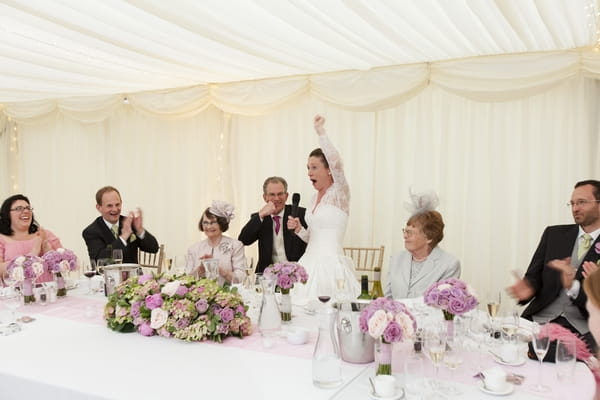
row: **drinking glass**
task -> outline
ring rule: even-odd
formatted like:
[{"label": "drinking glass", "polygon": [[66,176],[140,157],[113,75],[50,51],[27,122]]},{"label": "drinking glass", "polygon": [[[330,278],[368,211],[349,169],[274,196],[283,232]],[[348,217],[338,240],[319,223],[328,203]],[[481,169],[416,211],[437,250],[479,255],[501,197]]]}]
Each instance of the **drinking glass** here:
[{"label": "drinking glass", "polygon": [[232,271],[231,282],[231,287],[233,288],[237,288],[239,294],[241,291],[245,276],[245,271],[243,270],[235,269]]},{"label": "drinking glass", "polygon": [[330,279],[321,279],[317,285],[317,293],[318,299],[321,303],[326,304],[331,298],[334,292],[333,286],[333,282],[330,281]]},{"label": "drinking glass", "polygon": [[509,343],[512,343],[514,336],[517,332],[519,328],[520,318],[519,314],[517,309],[514,309],[509,317],[503,318],[501,328],[503,332],[507,338]]},{"label": "drinking glass", "polygon": [[469,333],[472,339],[477,343],[478,353],[478,359],[477,372],[482,371],[483,367],[483,354],[487,343],[486,342],[490,336],[491,329],[489,324],[487,323],[486,318],[483,314],[478,313],[474,313],[470,321],[469,328]]},{"label": "drinking glass", "polygon": [[446,349],[446,335],[442,328],[438,329],[429,329],[425,331],[425,337],[424,344],[426,352],[434,367],[434,377],[431,383],[431,386],[435,393],[441,391],[443,387],[439,379],[439,368],[443,361]]},{"label": "drinking glass", "polygon": [[487,311],[490,318],[491,323],[493,331],[491,332],[495,333],[495,324],[496,320],[495,319],[500,309],[501,301],[501,291],[493,291],[491,295],[488,296],[487,305]]},{"label": "drinking glass", "polygon": [[123,260],[123,250],[121,249],[113,249],[112,254],[112,258],[115,264],[122,264]]},{"label": "drinking glass", "polygon": [[335,272],[336,295],[336,299],[340,300],[344,300],[347,296],[345,285],[346,283],[344,267],[340,264],[338,264],[335,269],[334,274]]},{"label": "drinking glass", "polygon": [[247,260],[246,263],[245,269],[246,277],[244,283],[244,287],[249,290],[252,290],[254,287],[255,278],[254,277],[254,269],[253,258],[251,257],[249,263]]},{"label": "drinking glass", "polygon": [[90,296],[93,292],[92,287],[92,278],[96,275],[97,265],[95,260],[91,260],[90,264],[87,264],[83,266],[83,273],[86,278],[88,278],[88,290],[86,294]]},{"label": "drinking glass", "polygon": [[546,392],[550,390],[548,386],[542,384],[542,366],[543,360],[548,350],[550,342],[550,337],[544,332],[545,324],[540,324],[534,323],[532,330],[532,340],[533,348],[539,361],[538,376],[537,382],[532,389],[538,392]]},{"label": "drinking glass", "polygon": [[17,322],[16,314],[16,310],[23,304],[23,297],[20,289],[21,288],[10,286],[3,289],[2,298],[6,307],[10,310],[11,314],[11,322]]},{"label": "drinking glass", "polygon": [[202,260],[202,263],[205,269],[206,278],[211,279],[217,279],[219,275],[218,268],[219,270],[219,260],[214,258],[207,258]]},{"label": "drinking glass", "polygon": [[450,371],[450,380],[453,384],[448,385],[445,389],[446,392],[451,395],[461,395],[462,393],[458,385],[455,384],[454,374],[457,369],[462,365],[463,361],[463,350],[458,341],[455,340],[454,344],[451,349],[447,349],[443,359],[444,364]]},{"label": "drinking glass", "polygon": [[556,347],[556,354],[555,358],[557,377],[560,382],[565,383],[572,383],[574,379],[574,375],[576,362],[576,342],[572,339],[567,339],[563,340],[558,340]]}]

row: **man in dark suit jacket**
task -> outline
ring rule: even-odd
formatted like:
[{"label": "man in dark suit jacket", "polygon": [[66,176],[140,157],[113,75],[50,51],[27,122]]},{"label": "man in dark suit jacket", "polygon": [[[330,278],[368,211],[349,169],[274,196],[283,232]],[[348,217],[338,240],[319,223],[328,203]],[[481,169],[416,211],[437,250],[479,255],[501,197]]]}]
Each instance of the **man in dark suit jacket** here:
[{"label": "man in dark suit jacket", "polygon": [[582,336],[589,345],[596,347],[587,325],[588,313],[585,307],[587,298],[582,287],[582,282],[588,271],[595,268],[600,255],[595,247],[600,235],[600,181],[586,180],[576,184],[569,204],[576,224],[551,226],[547,227],[533,256],[524,278],[518,281],[507,290],[522,304],[530,303],[522,313],[524,318],[538,322],[555,322]]},{"label": "man in dark suit jacket", "polygon": [[97,209],[101,215],[82,231],[82,235],[86,243],[90,259],[112,258],[112,254],[108,254],[108,249],[123,249],[123,263],[138,263],[138,248],[143,251],[153,253],[158,252],[159,246],[155,237],[143,227],[142,211],[138,209],[134,212],[130,212],[127,216],[121,215],[121,195],[115,187],[107,186],[98,190],[96,194]]},{"label": "man in dark suit jacket", "polygon": [[[297,261],[303,255],[307,244],[291,231],[286,228],[288,218],[291,214],[292,206],[285,204],[288,198],[287,183],[283,177],[268,177],[263,184],[263,198],[266,204],[257,213],[253,213],[250,219],[242,229],[238,238],[245,245],[250,245],[258,239],[259,257],[256,272],[262,273],[267,266],[273,263],[286,261]],[[298,207],[297,215],[305,229],[307,226],[304,220],[305,208]]]}]

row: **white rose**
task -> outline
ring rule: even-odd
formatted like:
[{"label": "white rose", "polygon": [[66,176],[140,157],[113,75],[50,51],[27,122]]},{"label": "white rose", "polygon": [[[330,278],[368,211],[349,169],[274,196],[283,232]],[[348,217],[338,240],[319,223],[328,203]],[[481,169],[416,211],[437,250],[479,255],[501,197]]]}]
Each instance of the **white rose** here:
[{"label": "white rose", "polygon": [[387,315],[384,310],[377,310],[371,317],[368,322],[368,332],[372,337],[377,338],[381,336],[387,326],[388,322]]},{"label": "white rose", "polygon": [[23,281],[24,279],[24,271],[23,267],[19,266],[13,268],[11,274],[11,278],[17,281]]},{"label": "white rose", "polygon": [[466,287],[468,294],[474,297],[477,297],[476,291],[474,289],[470,284],[466,284]]},{"label": "white rose", "polygon": [[55,250],[57,251],[57,252],[61,254],[65,252],[65,249],[63,248],[59,248]]},{"label": "white rose", "polygon": [[59,268],[60,272],[68,272],[70,268],[70,265],[68,261],[64,260],[59,263]]},{"label": "white rose", "polygon": [[452,287],[451,285],[446,283],[447,284],[442,284],[437,287],[439,291],[440,290],[447,289]]},{"label": "white rose", "polygon": [[172,297],[176,292],[180,285],[180,281],[176,280],[174,280],[174,281],[166,283],[161,290],[161,293],[164,294],[169,295],[167,296]]},{"label": "white rose", "polygon": [[20,256],[18,257],[14,260],[14,261],[16,265],[23,265],[23,263],[24,263],[26,259],[25,256]]},{"label": "white rose", "polygon": [[32,266],[34,272],[37,276],[41,275],[44,271],[44,265],[38,262],[34,262],[31,266]]},{"label": "white rose", "polygon": [[410,317],[403,313],[398,313],[400,314],[397,314],[395,319],[401,328],[404,336],[409,337],[413,336],[414,332],[412,319]]},{"label": "white rose", "polygon": [[159,307],[157,307],[151,311],[151,321],[150,326],[154,329],[158,329],[163,326],[166,322],[168,317],[168,312]]}]

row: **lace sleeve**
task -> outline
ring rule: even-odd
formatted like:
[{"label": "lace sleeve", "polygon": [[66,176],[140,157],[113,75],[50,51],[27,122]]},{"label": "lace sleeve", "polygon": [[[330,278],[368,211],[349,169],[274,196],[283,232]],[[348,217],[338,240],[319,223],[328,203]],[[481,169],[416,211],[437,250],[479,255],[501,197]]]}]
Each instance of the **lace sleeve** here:
[{"label": "lace sleeve", "polygon": [[320,136],[319,137],[320,146],[329,164],[330,169],[334,182],[332,186],[328,190],[326,194],[321,200],[321,202],[335,206],[341,209],[347,214],[349,213],[350,190],[344,173],[342,160],[337,150],[326,135]]}]

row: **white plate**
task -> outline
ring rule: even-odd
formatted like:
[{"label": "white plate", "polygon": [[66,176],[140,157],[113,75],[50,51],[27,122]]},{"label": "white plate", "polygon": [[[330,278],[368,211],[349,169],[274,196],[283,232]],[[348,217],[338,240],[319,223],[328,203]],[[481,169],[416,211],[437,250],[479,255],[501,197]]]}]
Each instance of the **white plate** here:
[{"label": "white plate", "polygon": [[493,395],[502,396],[508,395],[514,391],[514,385],[511,383],[507,382],[507,388],[501,391],[492,391],[485,387],[482,381],[478,381],[480,382],[477,382],[478,387],[482,392]]},{"label": "white plate", "polygon": [[386,397],[377,396],[371,392],[369,393],[372,400],[397,400],[403,397],[404,393],[403,389],[399,388],[397,388],[397,392],[395,395]]},{"label": "white plate", "polygon": [[503,360],[502,360],[493,354],[492,353],[492,357],[496,363],[503,365],[510,366],[520,366],[526,363],[526,357],[522,356],[518,360],[511,362],[507,362]]}]

